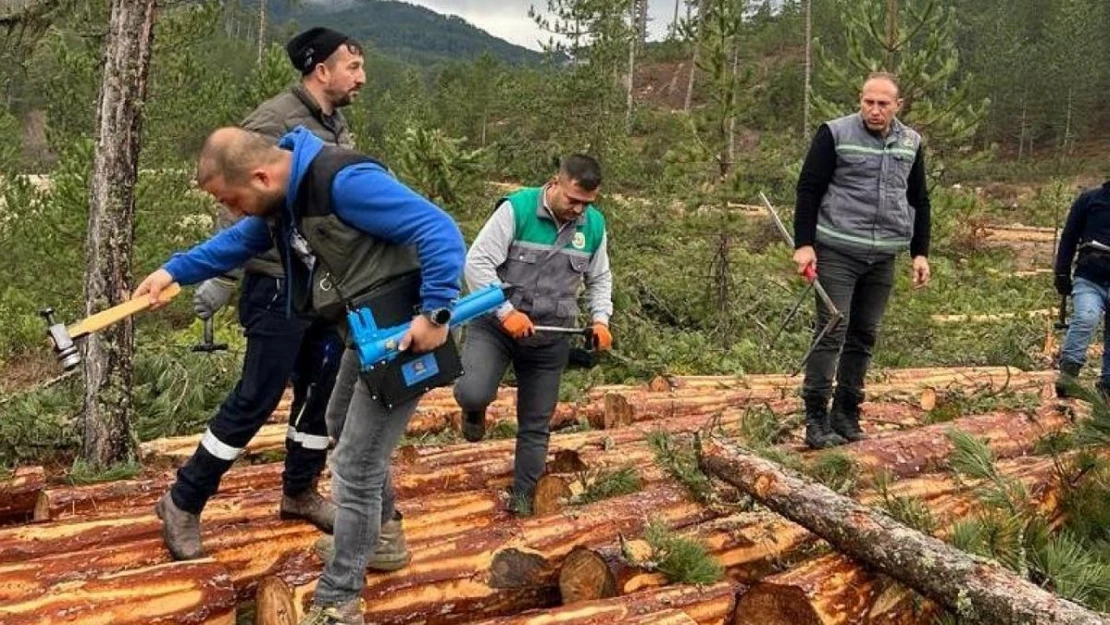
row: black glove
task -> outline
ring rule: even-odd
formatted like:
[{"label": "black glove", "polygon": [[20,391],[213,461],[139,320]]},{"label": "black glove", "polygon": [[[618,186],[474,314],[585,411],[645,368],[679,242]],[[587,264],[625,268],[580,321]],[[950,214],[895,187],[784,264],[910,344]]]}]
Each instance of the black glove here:
[{"label": "black glove", "polygon": [[1072,280],[1070,274],[1056,274],[1054,282],[1056,290],[1060,295],[1069,295],[1072,290]]}]

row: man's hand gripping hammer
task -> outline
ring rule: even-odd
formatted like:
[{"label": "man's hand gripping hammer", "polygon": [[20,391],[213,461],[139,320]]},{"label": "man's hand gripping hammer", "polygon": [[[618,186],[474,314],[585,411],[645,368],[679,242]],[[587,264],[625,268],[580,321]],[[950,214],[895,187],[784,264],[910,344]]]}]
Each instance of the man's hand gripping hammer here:
[{"label": "man's hand gripping hammer", "polygon": [[[54,310],[48,307],[40,312],[48,324],[47,332],[59,360],[67,371],[75,368],[81,361],[81,355],[74,341],[102,329],[150,307],[152,303],[150,296],[141,296],[87,317],[79,322],[68,327],[54,320]],[[175,283],[161,291],[160,300],[165,301],[174,298],[182,288]]]}]

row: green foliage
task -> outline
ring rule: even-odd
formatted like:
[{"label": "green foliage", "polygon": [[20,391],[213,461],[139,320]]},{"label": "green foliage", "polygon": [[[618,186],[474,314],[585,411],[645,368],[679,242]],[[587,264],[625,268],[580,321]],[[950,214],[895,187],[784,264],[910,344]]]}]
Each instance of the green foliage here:
[{"label": "green foliage", "polygon": [[987,111],[988,99],[975,100],[971,93],[972,78],[960,67],[960,56],[956,43],[956,12],[939,0],[902,0],[891,29],[891,20],[885,8],[891,6],[883,0],[864,0],[857,2],[838,1],[846,37],[847,64],[843,64],[822,44],[815,45],[821,69],[819,76],[824,87],[814,97],[815,107],[827,118],[838,117],[856,109],[862,82],[868,73],[881,70],[891,72],[898,76],[905,105],[900,116],[924,135],[930,144],[952,148],[967,147]]},{"label": "green foliage", "polygon": [[479,181],[479,174],[483,171],[482,150],[466,150],[461,147],[462,139],[449,137],[439,129],[407,128],[397,140],[398,144],[392,151],[397,157],[390,165],[404,181],[431,200],[447,207],[457,206],[464,194],[473,193]]},{"label": "green foliage", "polygon": [[828,451],[820,453],[817,458],[808,464],[805,472],[811,477],[831,489],[841,494],[851,494],[856,488],[860,478],[860,469],[852,457],[842,452],[834,451]]},{"label": "green foliage", "polygon": [[638,492],[643,489],[643,482],[637,470],[633,467],[623,467],[615,470],[603,471],[596,475],[580,476],[580,481],[585,484],[584,491],[573,501],[577,505],[583,505],[619,496]]},{"label": "green foliage", "polygon": [[501,440],[514,439],[517,434],[517,423],[514,421],[502,420],[496,422],[493,427],[486,432],[486,440]]},{"label": "green foliage", "polygon": [[102,470],[92,468],[81,459],[76,459],[65,478],[66,482],[73,485],[83,485],[129,479],[139,475],[142,469],[141,465],[136,461],[115,465]]},{"label": "green foliage", "polygon": [[652,521],[645,530],[644,540],[651,546],[653,554],[654,569],[662,573],[669,583],[705,585],[715,583],[723,577],[724,571],[723,567],[707,549],[703,543],[693,539],[676,535],[662,522]]},{"label": "green foliage", "polygon": [[881,498],[880,507],[893,518],[903,524],[927,535],[934,535],[938,528],[938,524],[926,502],[919,498],[893,494],[890,489],[892,478],[889,472],[880,469],[873,477],[874,486]]},{"label": "green foliage", "polygon": [[713,497],[713,489],[710,479],[699,467],[694,447],[685,437],[680,438],[663,430],[654,430],[649,434],[648,441],[655,455],[656,463],[660,465],[687,489],[695,500],[701,503],[709,503]]},{"label": "green foliage", "polygon": [[1099,610],[1104,610],[1110,603],[1110,563],[1107,559],[1109,545],[1101,543],[1093,551],[1091,545],[1078,539],[1067,532],[1063,532],[1049,539],[1030,554],[1035,575],[1050,581],[1052,591],[1064,597]]}]

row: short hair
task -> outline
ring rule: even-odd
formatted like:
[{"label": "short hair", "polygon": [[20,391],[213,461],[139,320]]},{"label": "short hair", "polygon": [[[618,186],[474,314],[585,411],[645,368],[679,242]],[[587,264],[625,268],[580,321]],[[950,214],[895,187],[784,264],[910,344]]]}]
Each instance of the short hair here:
[{"label": "short hair", "polygon": [[869,74],[863,84],[865,85],[872,80],[885,80],[891,83],[896,88],[896,95],[900,97],[901,93],[901,87],[898,79],[896,75],[892,73],[884,71],[876,71]]},{"label": "short hair", "polygon": [[595,159],[586,155],[577,153],[566,157],[560,161],[559,171],[567,178],[574,181],[583,189],[587,191],[592,191],[598,188],[602,181],[601,167]]},{"label": "short hair", "polygon": [[203,186],[217,177],[222,177],[228,184],[239,184],[246,180],[252,170],[261,165],[268,164],[281,154],[271,137],[236,127],[225,127],[216,130],[207,138],[198,156],[196,179],[198,185]]},{"label": "short hair", "polygon": [[[363,58],[365,55],[363,47],[356,40],[347,40],[339,47],[346,47],[347,51],[352,54]],[[335,52],[333,52],[323,63],[329,70],[334,69],[337,59]]]}]

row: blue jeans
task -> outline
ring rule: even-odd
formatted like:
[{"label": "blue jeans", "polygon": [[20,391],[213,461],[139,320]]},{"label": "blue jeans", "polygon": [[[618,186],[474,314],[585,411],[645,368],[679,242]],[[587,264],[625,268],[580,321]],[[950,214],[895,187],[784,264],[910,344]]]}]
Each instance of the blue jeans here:
[{"label": "blue jeans", "polygon": [[337,511],[334,528],[335,556],[326,565],[316,590],[315,603],[320,604],[339,604],[359,596],[365,584],[366,566],[370,556],[377,547],[382,523],[383,507],[392,505],[383,494],[388,485],[391,456],[415,411],[418,398],[388,410],[371,396],[367,385],[360,379],[352,380],[350,374],[357,365],[357,355],[349,349],[343,359],[346,375],[342,375],[339,392],[344,393],[353,388],[349,401],[333,398],[332,411],[347,403],[348,409],[340,424],[332,414],[331,431],[339,433],[338,441],[329,461],[332,472],[332,489]]},{"label": "blue jeans", "polygon": [[[1110,288],[1101,286],[1089,280],[1075,277],[1071,298],[1073,309],[1061,355],[1061,362],[1082,366],[1086,361],[1087,350],[1100,322],[1104,319],[1110,298]],[[1110,352],[1105,349],[1110,336],[1104,323],[1102,371],[1102,383],[1110,383]]]}]

